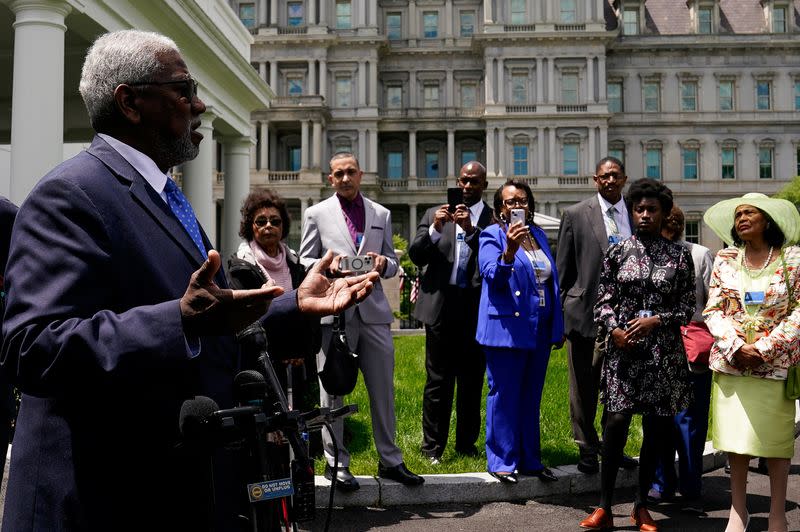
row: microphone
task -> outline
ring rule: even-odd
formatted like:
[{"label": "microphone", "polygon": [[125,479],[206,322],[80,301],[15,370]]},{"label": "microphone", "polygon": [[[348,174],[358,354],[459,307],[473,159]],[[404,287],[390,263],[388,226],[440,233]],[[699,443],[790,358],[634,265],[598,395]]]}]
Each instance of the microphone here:
[{"label": "microphone", "polygon": [[237,374],[234,379],[235,400],[238,404],[247,405],[263,405],[263,401],[266,394],[266,382],[264,376],[256,370],[246,370]]},{"label": "microphone", "polygon": [[215,411],[219,410],[217,403],[211,398],[204,396],[197,396],[193,399],[184,401],[181,407],[179,415],[179,430],[185,441],[190,442],[198,442],[207,440],[212,431],[209,422],[210,417]]}]

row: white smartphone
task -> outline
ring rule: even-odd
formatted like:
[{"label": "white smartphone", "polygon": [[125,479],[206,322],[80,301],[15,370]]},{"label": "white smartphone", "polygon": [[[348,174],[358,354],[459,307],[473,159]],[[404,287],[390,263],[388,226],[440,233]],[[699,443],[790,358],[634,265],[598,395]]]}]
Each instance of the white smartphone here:
[{"label": "white smartphone", "polygon": [[510,224],[513,224],[517,222],[522,222],[524,225],[526,221],[525,218],[525,209],[511,209],[510,216]]}]

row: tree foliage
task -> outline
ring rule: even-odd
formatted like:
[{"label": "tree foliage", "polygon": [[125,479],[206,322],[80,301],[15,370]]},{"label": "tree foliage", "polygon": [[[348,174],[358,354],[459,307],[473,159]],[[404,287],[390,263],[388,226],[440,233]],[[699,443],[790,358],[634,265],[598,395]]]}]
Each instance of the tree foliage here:
[{"label": "tree foliage", "polygon": [[775,197],[788,200],[795,204],[800,209],[800,176],[797,176],[790,182],[785,185],[775,196]]}]

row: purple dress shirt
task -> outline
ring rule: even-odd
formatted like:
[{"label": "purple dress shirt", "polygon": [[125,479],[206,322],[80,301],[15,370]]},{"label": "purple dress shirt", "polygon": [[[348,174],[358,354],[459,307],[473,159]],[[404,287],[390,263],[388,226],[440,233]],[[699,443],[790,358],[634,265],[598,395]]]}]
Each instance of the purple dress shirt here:
[{"label": "purple dress shirt", "polygon": [[348,230],[356,248],[359,248],[365,229],[365,211],[363,198],[359,192],[355,198],[351,201],[344,198],[337,193],[337,197],[340,203]]}]

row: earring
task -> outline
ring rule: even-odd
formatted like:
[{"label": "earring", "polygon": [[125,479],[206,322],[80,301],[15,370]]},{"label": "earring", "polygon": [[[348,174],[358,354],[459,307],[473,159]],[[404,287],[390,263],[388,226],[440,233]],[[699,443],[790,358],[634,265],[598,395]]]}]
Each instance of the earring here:
[{"label": "earring", "polygon": [[504,224],[508,222],[507,221],[505,217],[504,213],[501,212],[499,215],[500,220],[501,220]]}]

